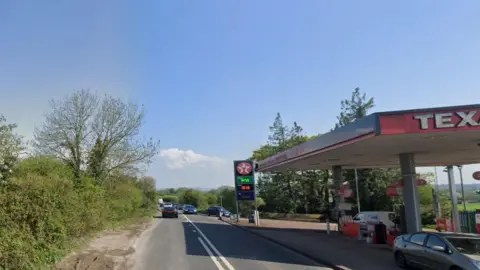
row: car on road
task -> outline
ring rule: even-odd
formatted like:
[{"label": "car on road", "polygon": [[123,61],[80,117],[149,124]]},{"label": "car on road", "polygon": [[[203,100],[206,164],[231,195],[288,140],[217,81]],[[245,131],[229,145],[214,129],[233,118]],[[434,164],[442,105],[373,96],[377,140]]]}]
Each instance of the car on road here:
[{"label": "car on road", "polygon": [[169,202],[167,202],[163,204],[163,207],[173,207],[173,204]]},{"label": "car on road", "polygon": [[171,206],[172,207],[164,207],[164,209],[162,211],[162,217],[164,218],[171,217],[178,218],[178,211],[175,207]]},{"label": "car on road", "polygon": [[220,206],[212,206],[208,208],[207,211],[208,216],[218,216],[220,215],[229,217],[231,215],[229,211],[228,211],[224,208]]},{"label": "car on road", "polygon": [[463,233],[431,232],[417,232],[419,233],[407,234],[399,236],[395,239],[393,249],[394,258],[397,265],[402,268],[414,267],[422,269],[453,270],[476,270],[480,269],[480,235]]},{"label": "car on road", "polygon": [[183,213],[186,214],[195,214],[196,216],[197,212],[197,209],[192,205],[184,205],[183,209]]}]

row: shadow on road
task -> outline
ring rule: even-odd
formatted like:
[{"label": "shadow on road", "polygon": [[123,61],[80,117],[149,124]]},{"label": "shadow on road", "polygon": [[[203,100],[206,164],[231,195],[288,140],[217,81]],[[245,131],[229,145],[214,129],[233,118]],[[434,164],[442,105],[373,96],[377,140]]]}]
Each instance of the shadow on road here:
[{"label": "shadow on road", "polygon": [[289,228],[253,227],[252,226],[240,226],[264,237],[270,238],[284,245],[288,246],[317,261],[322,262],[327,265],[335,265],[339,267],[333,269],[371,270],[400,269],[395,265],[392,252],[386,245],[370,245],[352,238],[341,236],[335,231],[328,235],[325,230]]},{"label": "shadow on road", "polygon": [[[222,254],[227,260],[236,259],[260,261],[273,262],[283,264],[288,264],[308,266],[319,266],[312,261],[294,253],[272,242],[251,233],[229,225],[223,224],[196,221],[195,224]],[[186,245],[186,254],[196,256],[206,256],[205,251],[197,248],[200,234],[192,234],[191,231],[196,230],[189,222],[183,222]]]}]

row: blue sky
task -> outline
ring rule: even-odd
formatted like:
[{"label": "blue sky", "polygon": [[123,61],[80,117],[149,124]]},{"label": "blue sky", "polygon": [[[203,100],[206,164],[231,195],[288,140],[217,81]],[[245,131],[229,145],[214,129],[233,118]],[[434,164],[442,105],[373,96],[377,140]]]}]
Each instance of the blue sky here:
[{"label": "blue sky", "polygon": [[[330,130],[334,124],[340,108],[340,100],[348,97],[356,86],[375,98],[377,111],[477,103],[480,98],[480,66],[479,1],[472,1],[278,1],[118,1],[23,1],[9,0],[0,2],[0,70],[1,112],[11,121],[19,124],[19,132],[31,139],[34,126],[40,123],[48,109],[48,99],[61,97],[76,89],[89,88],[145,104],[148,110],[147,122],[141,134],[161,139],[163,151],[148,172],[156,178],[158,187],[174,186],[211,187],[232,183],[232,160],[249,156],[251,151],[266,141],[268,129],[278,111],[287,123],[297,121],[309,135]],[[472,182],[471,167],[466,170],[468,182]]]}]

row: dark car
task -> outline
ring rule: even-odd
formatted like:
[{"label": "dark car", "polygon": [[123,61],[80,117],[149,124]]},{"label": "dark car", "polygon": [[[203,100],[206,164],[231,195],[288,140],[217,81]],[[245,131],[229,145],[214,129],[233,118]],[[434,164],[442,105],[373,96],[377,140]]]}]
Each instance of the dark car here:
[{"label": "dark car", "polygon": [[192,205],[184,205],[183,209],[183,213],[186,214],[197,214],[197,209]]},{"label": "dark car", "polygon": [[209,207],[207,211],[208,212],[208,216],[220,216],[218,215],[226,216],[230,216],[230,212],[228,211],[224,208],[220,206],[211,206],[213,207]]},{"label": "dark car", "polygon": [[419,232],[418,233],[408,234],[397,237],[394,242],[393,250],[395,261],[400,268],[405,268],[412,266],[418,269],[454,270],[469,270],[480,269],[480,237],[478,234],[456,233],[447,233]]},{"label": "dark car", "polygon": [[185,205],[181,204],[178,204],[177,207],[177,209],[181,211],[184,210]]},{"label": "dark car", "polygon": [[178,218],[178,212],[176,208],[174,207],[165,207],[162,212],[162,217],[164,218],[171,217]]}]

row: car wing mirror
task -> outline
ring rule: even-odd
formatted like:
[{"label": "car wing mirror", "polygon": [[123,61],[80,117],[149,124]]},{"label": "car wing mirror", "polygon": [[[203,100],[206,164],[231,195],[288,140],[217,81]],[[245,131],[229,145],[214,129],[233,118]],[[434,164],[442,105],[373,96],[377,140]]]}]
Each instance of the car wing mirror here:
[{"label": "car wing mirror", "polygon": [[448,254],[448,251],[445,247],[441,246],[432,246],[432,249],[436,251],[443,252],[447,252]]}]

